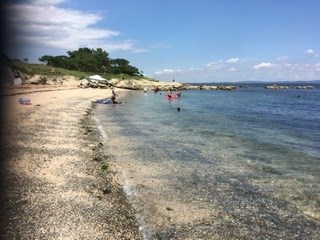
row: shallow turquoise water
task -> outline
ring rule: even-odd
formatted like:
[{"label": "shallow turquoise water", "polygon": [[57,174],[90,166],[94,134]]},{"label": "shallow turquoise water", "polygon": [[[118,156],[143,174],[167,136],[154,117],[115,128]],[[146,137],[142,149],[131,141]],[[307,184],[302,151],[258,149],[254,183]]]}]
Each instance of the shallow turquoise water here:
[{"label": "shallow turquoise water", "polygon": [[[288,90],[272,91],[262,88],[249,86],[235,91],[183,91],[181,99],[168,101],[164,99],[164,91],[161,95],[152,93],[130,92],[122,99],[123,105],[98,105],[94,112],[96,118],[106,133],[109,150],[115,162],[122,170],[129,186],[132,200],[140,212],[141,221],[152,230],[146,233],[146,239],[158,236],[182,239],[190,237],[201,239],[245,237],[254,239],[280,236],[299,239],[304,237],[319,236],[320,184],[320,90]],[[178,106],[182,111],[177,111]]]}]

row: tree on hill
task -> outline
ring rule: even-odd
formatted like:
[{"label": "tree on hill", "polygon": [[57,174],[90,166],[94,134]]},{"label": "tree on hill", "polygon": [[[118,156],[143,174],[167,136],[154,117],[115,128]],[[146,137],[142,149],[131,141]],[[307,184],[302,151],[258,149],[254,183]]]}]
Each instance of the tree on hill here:
[{"label": "tree on hill", "polygon": [[39,58],[39,61],[44,62],[50,66],[85,72],[107,73],[118,74],[127,74],[133,76],[141,76],[139,69],[130,65],[128,60],[124,59],[110,59],[108,53],[101,48],[97,48],[96,50],[87,48],[80,48],[75,51],[68,51],[68,56],[53,56],[45,55]]},{"label": "tree on hill", "polygon": [[41,57],[40,56],[39,61],[44,62],[46,62],[47,65],[53,66],[55,65],[54,60],[55,57],[47,55],[45,55]]},{"label": "tree on hill", "polygon": [[131,75],[140,75],[139,70],[135,67],[129,65],[129,61],[125,59],[116,58],[118,59],[111,60],[111,68],[113,73],[116,74],[122,74],[120,73]]}]

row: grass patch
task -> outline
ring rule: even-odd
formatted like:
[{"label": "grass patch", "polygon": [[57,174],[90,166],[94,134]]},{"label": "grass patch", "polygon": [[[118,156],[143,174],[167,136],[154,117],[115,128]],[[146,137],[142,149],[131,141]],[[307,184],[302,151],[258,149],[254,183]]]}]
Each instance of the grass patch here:
[{"label": "grass patch", "polygon": [[108,165],[103,164],[101,167],[102,170],[104,171],[108,169]]}]

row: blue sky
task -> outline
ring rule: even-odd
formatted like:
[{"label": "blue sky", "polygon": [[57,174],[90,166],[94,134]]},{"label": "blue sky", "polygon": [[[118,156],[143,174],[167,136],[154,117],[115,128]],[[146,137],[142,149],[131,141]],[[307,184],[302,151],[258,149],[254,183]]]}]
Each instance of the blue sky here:
[{"label": "blue sky", "polygon": [[102,48],[108,52],[111,58],[124,58],[130,61],[131,65],[138,67],[146,76],[165,81],[196,82],[252,81],[315,80],[320,79],[320,0],[314,0],[192,0],[90,0],[45,0],[23,1],[12,1],[6,8],[8,12],[7,25],[16,29],[10,36],[10,40],[15,46],[15,52],[6,52],[11,57],[28,58],[30,62],[37,62],[38,58],[44,55],[67,55],[67,50],[76,50],[80,47]]}]

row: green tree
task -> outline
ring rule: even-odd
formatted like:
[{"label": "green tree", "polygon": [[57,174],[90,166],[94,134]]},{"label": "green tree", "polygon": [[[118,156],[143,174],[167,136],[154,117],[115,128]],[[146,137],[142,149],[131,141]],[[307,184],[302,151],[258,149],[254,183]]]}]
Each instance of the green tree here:
[{"label": "green tree", "polygon": [[102,48],[97,48],[99,49],[93,50],[93,54],[96,60],[97,66],[99,70],[100,73],[106,73],[111,72],[110,60],[109,55],[106,51],[102,50]]},{"label": "green tree", "polygon": [[118,59],[115,59],[111,60],[111,68],[113,73],[116,74],[120,74],[122,73],[127,74],[131,76],[141,76],[140,72],[139,74],[139,69],[130,65],[128,60],[124,59],[116,58]]},{"label": "green tree", "polygon": [[98,70],[97,63],[93,54],[93,50],[92,50],[88,48],[79,48],[79,50],[75,51],[68,51],[71,63],[72,63],[73,67],[75,67],[77,68],[73,70],[75,70],[87,72],[95,72]]},{"label": "green tree", "polygon": [[120,74],[127,74],[133,76],[141,76],[139,69],[130,65],[128,60],[120,58],[114,59],[110,59],[108,53],[101,48],[97,48],[96,50],[87,48],[79,48],[78,50],[72,51],[67,52],[68,56],[60,55],[62,56],[55,56],[45,55],[40,58],[39,57],[39,61],[44,62],[48,65],[55,67],[65,68],[65,69],[81,71],[86,72],[107,73]]},{"label": "green tree", "polygon": [[41,62],[45,62],[47,65],[54,66],[54,57],[49,55],[45,55],[39,58],[40,63]]},{"label": "green tree", "polygon": [[56,67],[68,69],[67,63],[68,57],[63,55],[59,56],[55,56],[53,60],[54,62],[54,67]]},{"label": "green tree", "polygon": [[125,73],[122,71],[126,68],[125,67],[129,65],[129,61],[125,59],[116,58],[118,59],[113,59],[110,61],[111,65],[111,67],[112,73],[116,74]]}]

